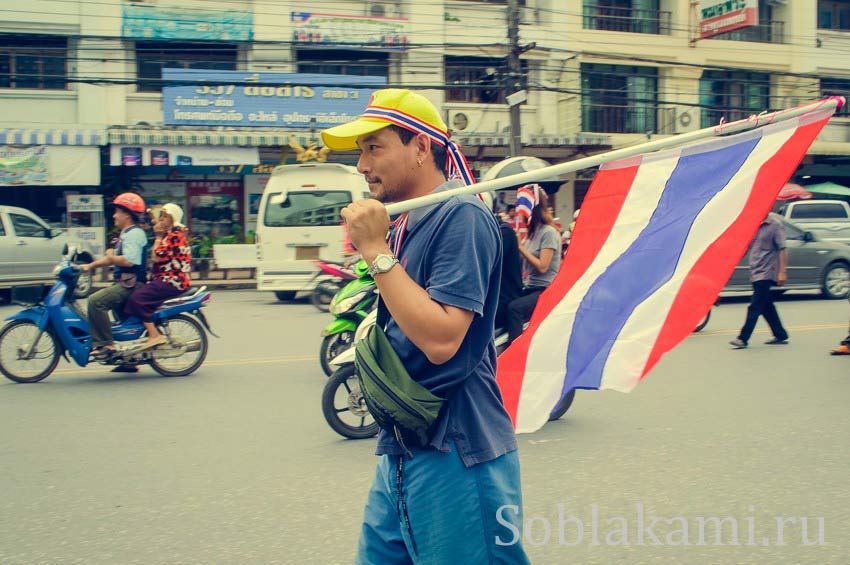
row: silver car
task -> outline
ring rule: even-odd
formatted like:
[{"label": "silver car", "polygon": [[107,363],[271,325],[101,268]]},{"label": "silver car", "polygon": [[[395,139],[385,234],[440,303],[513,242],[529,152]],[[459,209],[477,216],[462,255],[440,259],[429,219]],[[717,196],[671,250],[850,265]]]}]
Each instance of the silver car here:
[{"label": "silver car", "polygon": [[[50,227],[45,221],[30,211],[22,208],[7,206],[0,206],[0,295],[9,295],[9,287],[33,281],[48,282],[53,281],[53,269],[61,258],[64,245],[69,242],[65,230]],[[83,277],[76,291],[78,296],[87,294],[91,289],[91,276]],[[84,262],[93,260],[89,253],[80,258]]]},{"label": "silver car", "polygon": [[[786,231],[786,243],[788,259],[787,272],[788,280],[783,290],[821,290],[825,297],[833,299],[844,298],[850,295],[850,245],[819,240],[814,234],[803,230],[775,213],[773,216],[782,221]],[[752,287],[749,279],[748,252],[741,260],[723,291],[751,291]]]}]

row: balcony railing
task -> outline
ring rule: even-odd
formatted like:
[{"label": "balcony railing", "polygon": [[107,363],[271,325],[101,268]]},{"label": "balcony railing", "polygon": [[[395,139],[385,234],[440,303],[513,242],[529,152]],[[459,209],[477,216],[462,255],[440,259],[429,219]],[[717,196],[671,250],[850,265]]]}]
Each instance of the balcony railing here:
[{"label": "balcony railing", "polygon": [[757,25],[748,27],[714,36],[709,39],[718,39],[740,41],[781,44],[785,43],[784,32],[784,21],[765,21]]},{"label": "balcony railing", "polygon": [[670,35],[671,12],[667,11],[613,7],[592,3],[585,3],[583,9],[583,29],[589,29],[635,33],[658,34]]},{"label": "balcony railing", "polygon": [[638,134],[657,133],[658,116],[657,118],[658,107],[648,105],[618,105],[596,104],[583,104],[582,111],[582,131],[605,133],[634,133]]}]

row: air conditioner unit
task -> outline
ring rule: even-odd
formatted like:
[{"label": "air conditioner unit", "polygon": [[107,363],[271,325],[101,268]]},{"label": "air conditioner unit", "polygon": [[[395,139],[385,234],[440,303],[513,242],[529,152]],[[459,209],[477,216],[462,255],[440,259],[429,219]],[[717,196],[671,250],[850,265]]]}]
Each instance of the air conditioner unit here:
[{"label": "air conditioner unit", "polygon": [[668,134],[679,134],[694,131],[700,129],[700,112],[698,108],[686,106],[676,106],[678,107],[669,108],[665,111],[659,112],[658,116],[659,122],[659,133]]},{"label": "air conditioner unit", "polygon": [[399,18],[403,17],[402,10],[400,2],[394,1],[373,1],[365,3],[365,15],[372,17],[376,17]]},{"label": "air conditioner unit", "polygon": [[469,134],[480,131],[482,126],[481,121],[483,116],[483,112],[479,110],[464,109],[460,110],[450,109],[448,112],[448,127],[455,132]]}]

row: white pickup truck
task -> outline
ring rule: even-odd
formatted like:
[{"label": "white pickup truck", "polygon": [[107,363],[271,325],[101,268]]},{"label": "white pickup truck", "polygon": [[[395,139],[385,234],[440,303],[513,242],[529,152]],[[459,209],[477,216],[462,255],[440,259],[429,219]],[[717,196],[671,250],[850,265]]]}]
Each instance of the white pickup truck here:
[{"label": "white pickup truck", "polygon": [[781,207],[778,213],[802,229],[813,232],[820,240],[827,240],[841,243],[850,244],[850,205],[844,201],[834,200],[809,200],[787,203]]}]

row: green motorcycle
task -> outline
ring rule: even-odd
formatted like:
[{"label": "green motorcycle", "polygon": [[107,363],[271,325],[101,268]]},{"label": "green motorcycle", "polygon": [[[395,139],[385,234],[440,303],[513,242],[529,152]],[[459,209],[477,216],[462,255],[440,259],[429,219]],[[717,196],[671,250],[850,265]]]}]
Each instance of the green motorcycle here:
[{"label": "green motorcycle", "polygon": [[377,287],[373,279],[368,273],[368,266],[365,261],[361,260],[355,264],[353,271],[358,277],[344,286],[333,298],[329,306],[330,313],[334,315],[335,319],[323,329],[319,356],[321,365],[326,376],[330,376],[335,368],[330,362],[353,344],[356,329],[377,303]]}]

